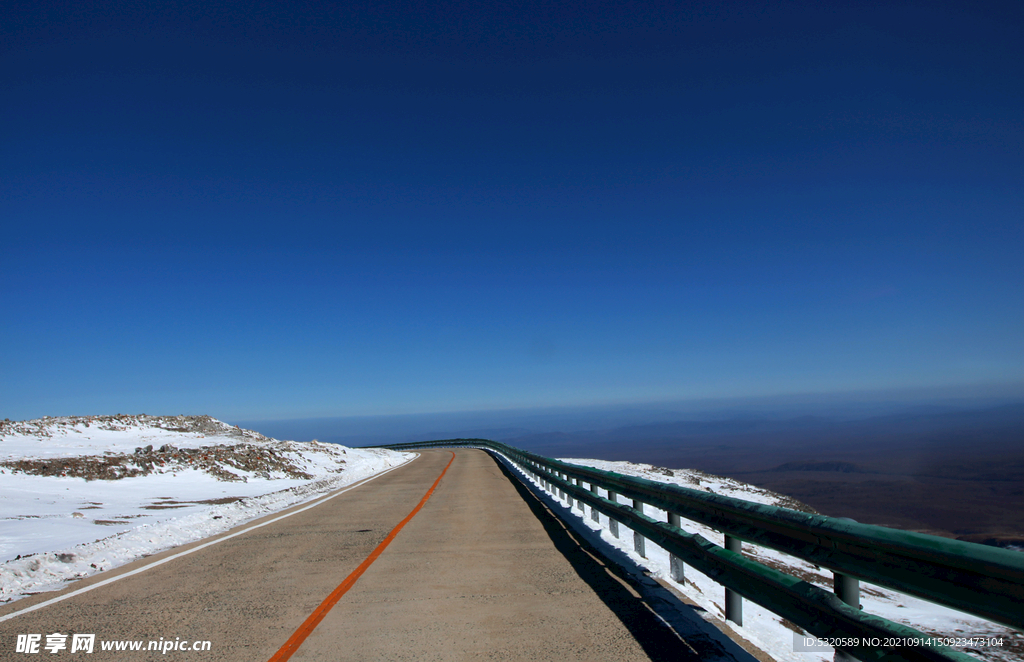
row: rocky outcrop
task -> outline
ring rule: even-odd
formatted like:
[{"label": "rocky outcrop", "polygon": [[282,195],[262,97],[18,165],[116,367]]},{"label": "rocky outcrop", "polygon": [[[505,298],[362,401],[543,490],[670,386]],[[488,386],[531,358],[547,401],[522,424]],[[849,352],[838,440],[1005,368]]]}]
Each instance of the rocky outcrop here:
[{"label": "rocky outcrop", "polygon": [[244,481],[246,477],[234,472],[265,477],[284,477],[310,480],[313,476],[301,470],[284,454],[284,445],[292,442],[276,442],[276,444],[248,444],[224,445],[179,449],[166,444],[155,452],[151,446],[136,449],[132,454],[39,459],[23,459],[0,462],[0,466],[16,472],[45,476],[76,477],[88,480],[112,480],[146,475],[156,472],[171,472],[191,468],[203,471],[221,480],[230,481]]}]

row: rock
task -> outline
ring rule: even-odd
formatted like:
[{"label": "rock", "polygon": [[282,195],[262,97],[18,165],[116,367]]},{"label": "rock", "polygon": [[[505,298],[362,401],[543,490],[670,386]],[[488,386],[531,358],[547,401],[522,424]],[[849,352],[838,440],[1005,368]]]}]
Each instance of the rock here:
[{"label": "rock", "polygon": [[34,475],[82,477],[88,480],[114,480],[167,471],[175,472],[184,468],[195,468],[224,481],[246,481],[234,471],[255,474],[268,479],[277,476],[297,479],[311,479],[311,475],[278,450],[243,443],[235,445],[177,449],[170,445],[162,446],[156,458],[151,455],[152,447],[137,447],[134,453],[121,455],[109,453],[103,456],[88,456],[47,459],[0,460],[0,468]]}]

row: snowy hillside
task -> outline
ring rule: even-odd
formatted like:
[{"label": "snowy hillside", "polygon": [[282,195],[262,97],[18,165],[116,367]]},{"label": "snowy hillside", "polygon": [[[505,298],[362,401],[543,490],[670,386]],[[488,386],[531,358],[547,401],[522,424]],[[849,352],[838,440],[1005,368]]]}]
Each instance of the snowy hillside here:
[{"label": "snowy hillside", "polygon": [[[1024,635],[997,624],[887,589],[861,582],[861,603],[865,611],[940,637],[1002,637],[1004,646],[979,649],[959,648],[981,659],[997,661],[1024,661]],[[754,502],[810,512],[815,510],[788,497],[728,478],[691,470],[673,470],[642,464],[582,459],[562,459],[565,462],[695,489]],[[647,559],[642,558],[633,551],[631,534],[615,538],[607,531],[607,518],[601,518],[605,528],[600,534],[602,540],[624,552],[637,564],[671,585],[720,621],[724,621],[724,588],[687,565],[683,586],[670,579],[668,554],[652,543],[647,544]],[[799,629],[757,605],[744,600],[744,626],[733,629],[778,660],[790,662],[832,662],[832,653],[794,652],[794,633]],[[744,553],[761,563],[771,566],[830,591],[833,579],[830,571],[776,551],[744,544]],[[723,535],[709,528],[683,519],[682,528],[724,546]],[[645,505],[645,514],[667,521],[666,512]],[[592,530],[597,526],[588,516],[580,520],[578,509],[571,511],[578,521]]]},{"label": "snowy hillside", "polygon": [[58,589],[68,580],[85,577],[165,549],[218,534],[240,524],[311,499],[407,461],[413,455],[383,450],[352,449],[332,444],[280,441],[203,416],[115,416],[45,418],[23,422],[0,421],[0,602],[9,602],[30,593]]}]

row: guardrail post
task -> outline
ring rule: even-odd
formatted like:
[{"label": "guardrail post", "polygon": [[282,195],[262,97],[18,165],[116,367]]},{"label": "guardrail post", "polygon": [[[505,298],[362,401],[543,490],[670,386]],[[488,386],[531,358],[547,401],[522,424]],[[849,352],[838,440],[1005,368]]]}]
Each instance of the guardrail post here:
[{"label": "guardrail post", "polygon": [[[674,555],[669,554],[670,575],[671,579],[681,584],[684,583],[684,565],[683,561]],[[681,529],[681,518],[677,513],[668,512],[668,525]]]},{"label": "guardrail post", "polygon": [[[645,538],[638,532],[634,531],[633,535],[634,541],[634,550],[639,554],[641,558],[647,558],[646,553]],[[641,514],[643,514],[644,503],[633,498],[632,503],[632,508],[636,510]]]},{"label": "guardrail post", "polygon": [[[859,594],[859,579],[838,573],[834,573],[834,591],[837,597],[843,602],[857,609],[861,609]],[[834,662],[857,662],[857,658],[837,648],[834,653]]]},{"label": "guardrail post", "polygon": [[[615,538],[619,538],[619,522],[609,515],[609,529],[611,533]],[[608,493],[608,500],[614,503],[618,503],[616,493],[609,490]]]},{"label": "guardrail post", "polygon": [[[726,619],[735,623],[739,626],[742,626],[742,596],[727,587],[725,590],[725,615]],[[738,539],[725,535],[725,549],[738,553],[742,553],[742,542]]]},{"label": "guardrail post", "polygon": [[[857,609],[861,609],[860,600],[859,579],[839,573],[833,572],[833,582],[834,592],[841,601]],[[856,662],[857,658],[837,648],[834,654],[834,662]],[[837,518],[846,521],[856,523],[856,520],[848,518]]]},{"label": "guardrail post", "polygon": [[[568,501],[569,509],[571,510],[578,504],[578,500],[574,499],[573,495],[570,492],[568,495]],[[567,478],[568,482],[572,485],[577,485],[577,479]]]},{"label": "guardrail post", "polygon": [[[591,510],[591,519],[595,522],[600,522],[599,511],[592,507]],[[590,485],[590,490],[595,497],[599,497],[598,487],[595,483],[591,482]]]}]

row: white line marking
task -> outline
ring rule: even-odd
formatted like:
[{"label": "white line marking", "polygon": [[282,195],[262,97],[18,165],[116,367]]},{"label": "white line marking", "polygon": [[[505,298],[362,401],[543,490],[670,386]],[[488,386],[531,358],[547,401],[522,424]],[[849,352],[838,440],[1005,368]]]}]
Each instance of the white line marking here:
[{"label": "white line marking", "polygon": [[379,477],[404,466],[420,455],[417,453],[413,458],[393,467],[357,482],[328,496],[299,509],[267,521],[178,553],[133,570],[51,599],[26,608],[0,617],[0,622],[37,610],[115,582],[219,543],[313,508],[346,492],[361,486]]}]

